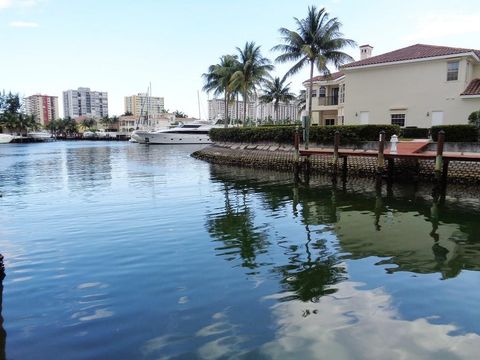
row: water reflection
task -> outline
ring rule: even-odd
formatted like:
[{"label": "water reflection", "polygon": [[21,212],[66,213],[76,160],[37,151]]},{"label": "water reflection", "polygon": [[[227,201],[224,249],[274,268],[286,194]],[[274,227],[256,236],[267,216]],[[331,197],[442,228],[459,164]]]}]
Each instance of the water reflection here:
[{"label": "water reflection", "polygon": [[257,254],[263,251],[267,245],[267,236],[266,232],[256,228],[253,222],[254,215],[247,203],[247,192],[244,190],[230,190],[225,183],[223,191],[225,198],[225,202],[223,211],[213,216],[208,220],[207,225],[208,232],[216,239],[222,242],[222,246],[217,248],[221,255],[225,256],[228,260],[233,260],[235,255],[238,254],[242,260],[242,266],[251,269],[256,269],[259,265],[256,261]]},{"label": "water reflection", "polygon": [[4,320],[2,316],[3,294],[3,281],[5,277],[5,270],[3,261],[3,257],[0,253],[0,359],[6,359],[6,337],[7,335],[3,325]]},{"label": "water reflection", "polygon": [[80,189],[89,189],[93,190],[95,187],[95,192],[101,192],[102,188],[107,188],[111,186],[110,181],[112,178],[112,170],[111,159],[112,149],[108,146],[89,146],[85,147],[66,148],[66,163],[69,186],[73,192]]},{"label": "water reflection", "polygon": [[[278,212],[279,207],[286,207],[290,201],[293,205],[293,210],[290,216],[300,216],[303,223],[307,225],[304,234],[308,250],[310,233],[307,226],[324,226],[330,224],[333,228],[341,251],[347,253],[349,259],[359,259],[372,256],[383,258],[379,265],[391,264],[387,272],[406,271],[425,274],[439,272],[444,279],[458,276],[463,269],[480,270],[480,225],[473,210],[468,207],[448,206],[431,197],[431,189],[421,192],[417,189],[400,187],[396,190],[391,188],[386,193],[367,180],[358,180],[341,189],[333,188],[329,179],[319,177],[310,181],[310,186],[297,187],[287,178],[272,184],[267,173],[263,179],[261,172],[251,172],[247,169],[238,170],[235,175],[216,166],[211,166],[212,179],[228,185],[230,189],[243,188],[248,195],[248,189],[253,190],[248,196],[260,195],[269,211]],[[326,264],[335,265],[339,261],[330,259],[322,254],[321,245],[315,256],[319,259],[329,259]],[[242,246],[243,242],[234,232],[229,235],[238,241],[232,244]],[[295,256],[291,256],[287,267],[296,267]],[[231,230],[227,224],[220,232],[227,233]],[[313,263],[308,259],[301,264],[308,267]],[[251,213],[249,207],[244,207],[244,213]],[[320,276],[310,276],[317,281]]]}]

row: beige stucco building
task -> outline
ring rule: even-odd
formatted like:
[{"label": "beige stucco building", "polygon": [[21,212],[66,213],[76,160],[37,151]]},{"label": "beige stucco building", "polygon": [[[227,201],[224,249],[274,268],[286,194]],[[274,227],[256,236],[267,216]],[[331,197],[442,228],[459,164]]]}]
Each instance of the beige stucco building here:
[{"label": "beige stucco building", "polygon": [[125,113],[131,113],[132,115],[137,117],[142,116],[146,116],[147,113],[149,117],[154,116],[161,116],[165,109],[164,106],[164,97],[153,97],[146,93],[140,93],[136,95],[128,96],[124,97],[124,107]]},{"label": "beige stucco building", "polygon": [[[345,65],[340,72],[314,78],[312,114],[312,123],[323,125],[343,124],[347,125],[362,124],[397,124],[401,126],[428,127],[445,124],[466,124],[470,113],[480,109],[480,50],[456,48],[418,44],[376,56],[371,57],[372,47],[368,45],[361,46],[361,60]],[[308,80],[304,84],[308,89]]]},{"label": "beige stucco building", "polygon": [[42,125],[47,125],[50,121],[55,120],[59,117],[58,100],[58,96],[52,96],[46,95],[36,94],[24,98],[25,110],[26,114],[35,116],[35,120]]}]

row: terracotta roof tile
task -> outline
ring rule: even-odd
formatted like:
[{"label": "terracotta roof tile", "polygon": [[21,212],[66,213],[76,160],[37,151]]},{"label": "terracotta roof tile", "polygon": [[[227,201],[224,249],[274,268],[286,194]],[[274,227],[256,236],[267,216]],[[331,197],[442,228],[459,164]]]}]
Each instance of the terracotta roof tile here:
[{"label": "terracotta roof tile", "polygon": [[407,47],[383,54],[347,64],[341,68],[347,68],[370,65],[389,63],[410,60],[458,54],[473,52],[480,58],[480,50],[439,46],[421,44],[418,44]]},{"label": "terracotta roof tile", "polygon": [[480,80],[478,77],[477,79],[473,79],[469,84],[465,90],[461,95],[480,95]]},{"label": "terracotta roof tile", "polygon": [[[328,75],[323,75],[314,77],[313,80],[314,81],[327,81],[336,80],[341,77],[344,76],[344,73],[340,71],[336,72],[335,72]],[[304,81],[309,81],[309,79],[308,79]]]}]

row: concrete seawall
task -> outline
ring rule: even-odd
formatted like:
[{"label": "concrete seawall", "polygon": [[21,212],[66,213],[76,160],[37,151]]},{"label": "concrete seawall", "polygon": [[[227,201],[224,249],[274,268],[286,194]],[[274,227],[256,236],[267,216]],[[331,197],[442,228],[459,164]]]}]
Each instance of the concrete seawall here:
[{"label": "concrete seawall", "polygon": [[[272,169],[293,172],[296,166],[304,167],[304,163],[297,164],[295,160],[294,147],[289,145],[265,143],[257,144],[227,143],[217,143],[191,154],[193,157],[213,163],[255,168]],[[393,176],[395,180],[408,181],[419,179],[430,181],[434,180],[434,160],[395,159]],[[480,184],[480,163],[452,161],[448,170],[448,183]],[[373,157],[359,157],[349,156],[347,162],[347,170],[348,176],[367,177],[375,176],[377,168],[377,160]],[[310,170],[312,174],[330,174],[333,170],[331,155],[311,155],[310,160]]]}]

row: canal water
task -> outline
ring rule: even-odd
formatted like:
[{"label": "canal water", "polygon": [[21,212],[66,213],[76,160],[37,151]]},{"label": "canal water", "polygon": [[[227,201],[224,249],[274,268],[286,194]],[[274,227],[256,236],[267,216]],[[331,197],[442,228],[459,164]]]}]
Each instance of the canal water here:
[{"label": "canal water", "polygon": [[58,142],[42,144],[0,145],[0,253],[4,256],[5,276],[1,286],[0,357],[11,359],[228,359],[477,359],[480,349],[480,196],[475,190],[451,186],[445,199],[432,198],[429,186],[395,185],[378,191],[368,180],[353,179],[346,184],[332,184],[329,178],[312,178],[309,183],[294,184],[292,174],[211,165],[188,156],[199,147],[148,146],[111,142]]}]

